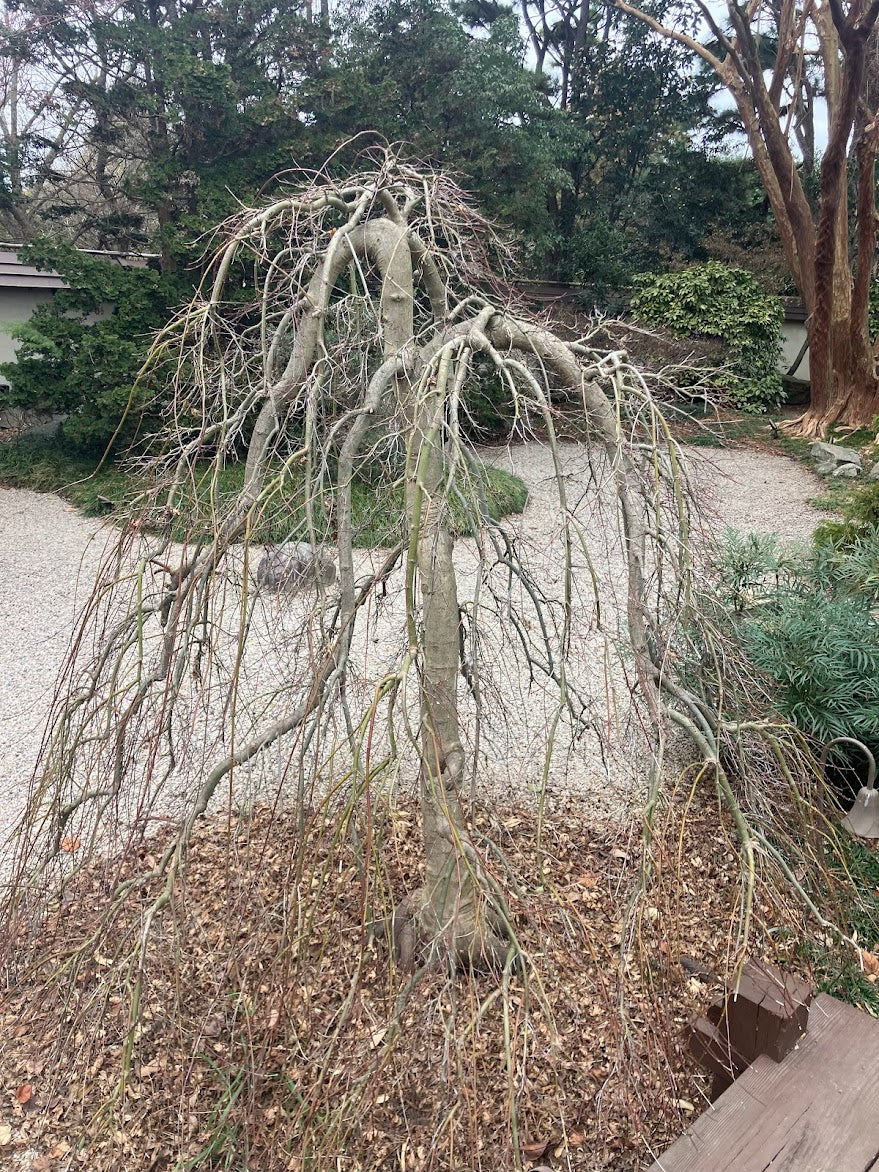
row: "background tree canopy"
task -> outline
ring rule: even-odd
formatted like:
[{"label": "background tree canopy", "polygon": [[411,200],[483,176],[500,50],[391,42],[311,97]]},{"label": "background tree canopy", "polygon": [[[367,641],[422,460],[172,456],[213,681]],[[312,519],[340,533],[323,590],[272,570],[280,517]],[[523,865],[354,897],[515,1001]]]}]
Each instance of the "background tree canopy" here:
[{"label": "background tree canopy", "polygon": [[[765,97],[773,110],[756,129],[746,103],[718,114],[709,97],[727,84],[737,36],[744,46],[748,31],[711,28],[703,44],[695,37],[708,18],[655,0],[637,10],[607,3],[545,5],[525,0],[520,11],[496,0],[391,0],[317,5],[310,0],[278,9],[264,0],[186,0],[182,3],[59,4],[56,0],[21,0],[3,11],[0,77],[4,114],[0,127],[0,214],[8,240],[43,242],[35,255],[58,257],[58,244],[153,253],[152,269],[177,281],[162,285],[166,316],[198,286],[210,228],[243,203],[270,196],[284,172],[317,170],[334,151],[340,165],[356,166],[359,153],[378,140],[402,145],[402,155],[447,168],[516,249],[519,274],[577,284],[586,308],[626,311],[636,273],[659,274],[714,260],[749,271],[768,294],[801,291],[815,305],[813,255],[824,181],[814,122],[815,108],[829,93],[819,61],[801,62],[786,25],[783,39],[752,38],[749,61],[774,67],[779,81]],[[47,362],[86,363],[60,336],[66,328],[54,322],[53,350],[38,348],[49,322],[44,313],[24,337],[37,399],[47,390]],[[135,339],[155,325],[153,300],[138,330],[116,321],[129,342],[115,353],[115,386],[131,385],[145,351]],[[800,244],[763,153],[770,138],[778,160],[795,174]],[[875,69],[870,59],[848,69],[868,108]],[[824,56],[850,68],[845,35],[825,36]],[[824,373],[847,358],[840,340],[818,363]],[[55,405],[77,406],[66,378]],[[743,127],[755,153],[753,161],[740,152]],[[847,173],[835,163],[835,193]],[[851,202],[833,197],[841,217]],[[863,153],[861,170],[872,175],[872,163]],[[870,253],[870,240],[862,239],[857,255]],[[847,335],[854,346],[860,316]],[[85,281],[73,298],[88,297]]]},{"label": "background tree canopy", "polygon": [[[430,0],[395,0],[316,11],[311,2],[278,8],[258,0],[80,6],[26,0],[5,12],[0,212],[8,239],[30,239],[48,232],[81,246],[157,251],[164,269],[193,262],[192,241],[289,166],[317,167],[332,149],[368,129],[393,142],[406,142],[411,155],[452,168],[488,215],[517,235],[527,265],[535,275],[593,281],[596,266],[605,270],[598,281],[625,285],[630,274],[664,259],[705,259],[703,240],[714,228],[736,234],[755,206],[734,180],[718,208],[716,168],[705,132],[717,121],[707,105],[708,86],[685,52],[607,4],[561,5],[552,16],[527,3],[522,14],[493,0],[446,4]],[[686,213],[703,199],[708,207],[693,220]]]}]

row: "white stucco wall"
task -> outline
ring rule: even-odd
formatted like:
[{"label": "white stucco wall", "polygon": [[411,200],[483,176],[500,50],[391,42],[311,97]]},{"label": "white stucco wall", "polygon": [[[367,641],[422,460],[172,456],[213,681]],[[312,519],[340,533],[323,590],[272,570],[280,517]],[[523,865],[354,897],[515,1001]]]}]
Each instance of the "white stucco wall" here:
[{"label": "white stucco wall", "polygon": [[0,362],[9,362],[15,359],[16,344],[11,336],[14,326],[28,319],[37,305],[51,299],[54,291],[45,289],[0,287]]},{"label": "white stucco wall", "polygon": [[[807,336],[805,323],[793,322],[782,322],[782,356],[780,360],[781,373],[786,374],[796,359],[800,349]],[[792,377],[806,382],[809,378],[809,357],[808,349]]]}]

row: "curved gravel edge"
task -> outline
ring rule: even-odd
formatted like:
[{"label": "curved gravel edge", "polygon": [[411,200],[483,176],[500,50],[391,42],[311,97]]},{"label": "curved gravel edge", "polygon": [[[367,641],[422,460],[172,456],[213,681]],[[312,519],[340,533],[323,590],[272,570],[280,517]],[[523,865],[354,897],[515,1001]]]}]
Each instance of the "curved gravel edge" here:
[{"label": "curved gravel edge", "polygon": [[[4,636],[0,644],[0,834],[4,839],[23,809],[58,674],[68,649],[75,616],[88,596],[101,555],[112,530],[80,515],[56,496],[0,488],[0,619]],[[821,480],[789,458],[746,449],[707,449],[685,448],[693,478],[706,502],[702,523],[714,529],[726,527],[778,534],[782,539],[807,540],[822,515],[806,503],[820,490]],[[503,711],[504,721],[486,732],[479,785],[500,800],[533,798],[543,771],[545,733],[554,706],[547,688],[528,686],[500,658],[493,689],[493,712]],[[585,736],[553,759],[546,783],[551,800],[563,800],[568,792],[588,795],[598,817],[617,820],[627,811],[643,783],[627,732],[605,728],[622,742],[605,749]],[[530,499],[523,516],[508,521],[526,554],[548,588],[560,582],[559,517],[549,452],[543,444],[532,442],[515,447],[483,451],[483,459],[509,467],[526,481]],[[385,667],[383,650],[390,654],[398,643],[399,605],[391,600],[366,633],[361,655],[364,686]],[[607,671],[590,633],[592,604],[584,590],[576,668],[595,689],[598,706],[603,709]],[[565,443],[563,449],[569,499],[589,502],[590,459],[582,444]],[[595,505],[587,526],[604,544],[608,582],[622,575],[622,554],[607,537],[608,517]],[[470,542],[460,542],[457,556],[464,597],[473,584],[475,563]],[[287,616],[267,613],[262,656],[279,626],[299,624],[294,608]],[[499,649],[506,640],[500,627],[494,634]]]}]

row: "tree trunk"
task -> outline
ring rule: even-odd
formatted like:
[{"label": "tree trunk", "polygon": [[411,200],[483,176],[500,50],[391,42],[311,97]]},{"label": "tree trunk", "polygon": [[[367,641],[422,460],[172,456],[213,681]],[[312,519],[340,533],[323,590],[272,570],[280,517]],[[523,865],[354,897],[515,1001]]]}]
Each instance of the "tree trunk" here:
[{"label": "tree trunk", "polygon": [[[806,438],[821,437],[832,425],[843,424],[851,429],[870,426],[879,409],[879,386],[873,368],[874,362],[870,346],[859,339],[857,347],[852,345],[852,333],[850,320],[839,319],[832,323],[832,328],[826,339],[810,341],[810,373],[813,380],[810,406],[795,428],[795,433]],[[820,381],[815,379],[816,363],[822,374]]]},{"label": "tree trunk", "polygon": [[[790,193],[802,191],[799,183],[789,185],[787,198],[780,200],[791,214],[789,219],[776,208],[779,198],[771,199],[791,270],[810,316],[810,407],[794,427],[796,434],[809,438],[823,435],[833,424],[842,423],[855,428],[869,424],[879,408],[871,347],[861,289],[860,318],[855,321],[850,260],[846,162],[846,145],[854,118],[861,75],[857,59],[849,61],[844,90],[837,105],[829,144],[822,163],[820,208],[817,235],[810,235]],[[782,186],[769,180],[780,175],[789,181],[788,158],[778,135],[770,136],[766,157],[755,150],[755,158],[767,164],[760,168],[768,193],[779,195]],[[866,209],[866,194],[859,192],[858,263],[871,271],[875,247],[875,208]],[[863,160],[872,175],[873,161]]]},{"label": "tree trunk", "polygon": [[[875,115],[878,86],[870,75],[864,85],[867,44],[872,42],[870,66],[878,75],[874,31],[879,13],[879,5],[842,5],[834,3],[777,10],[774,64],[769,68],[764,54],[772,39],[764,27],[760,39],[757,10],[727,0],[726,8],[732,32],[725,34],[713,9],[703,0],[696,4],[715,36],[718,48],[705,46],[684,31],[664,26],[650,13],[622,0],[616,5],[643,22],[661,36],[684,45],[715,71],[735,101],[762,181],[773,210],[789,270],[809,314],[811,406],[791,428],[807,437],[823,434],[835,422],[858,428],[870,422],[879,409],[879,392],[866,323],[865,307],[876,244],[874,194],[866,211],[866,185],[858,196],[858,250],[854,292],[849,254],[846,197],[848,151],[853,129]],[[829,137],[821,165],[821,194],[817,230],[780,110],[785,78],[805,76],[804,45],[816,37],[820,52],[809,54],[823,66],[823,91],[828,109]],[[872,176],[875,153],[868,165]]]},{"label": "tree trunk", "polygon": [[[838,38],[825,12],[822,32],[831,116],[829,142],[822,161],[819,221],[815,257],[815,299],[810,329],[810,406],[794,430],[806,439],[822,435],[837,422],[855,428],[869,424],[879,407],[869,339],[863,328],[864,291],[857,289],[862,322],[853,321],[852,279],[848,239],[847,186],[847,154],[849,137],[855,123],[864,74],[864,38],[850,38],[843,69],[839,68]],[[862,281],[866,275],[862,266],[872,267],[875,250],[875,226],[859,223],[857,259]],[[864,214],[866,201],[863,183],[859,183],[858,212]],[[872,181],[873,164],[867,154],[861,160]]]},{"label": "tree trunk", "polygon": [[410,639],[414,622],[412,584],[417,568],[423,619],[420,665],[421,751],[420,786],[426,861],[425,886],[411,899],[409,910],[419,935],[432,953],[474,966],[501,963],[508,947],[499,930],[498,919],[486,895],[485,880],[467,830],[460,796],[464,775],[464,753],[461,742],[458,710],[459,638],[460,617],[447,503],[443,490],[443,427],[451,361],[444,355],[435,383],[415,406],[410,475],[407,484],[407,513],[410,525],[409,585]]},{"label": "tree trunk", "polygon": [[[407,481],[407,517],[411,536],[406,589],[412,652],[417,648],[414,585],[418,580],[423,614],[420,661],[420,782],[426,861],[425,887],[402,904],[393,918],[396,945],[404,963],[413,960],[416,944],[425,945],[429,952],[472,964],[502,961],[507,949],[486,895],[485,878],[469,839],[459,795],[465,763],[458,724],[459,614],[448,511],[443,492],[443,427],[451,358],[445,355],[434,383],[413,385],[404,369],[395,375],[395,396],[410,436],[410,471]],[[380,314],[385,362],[412,348],[414,333],[413,253],[424,249],[392,207],[388,216],[358,224],[355,215],[310,280],[290,358],[257,420],[248,453],[243,500],[246,505],[257,497],[273,435],[315,363],[330,295],[339,276],[352,258],[368,259],[381,277]],[[421,263],[422,275],[435,311],[441,311],[444,299],[431,286],[431,267]]]}]

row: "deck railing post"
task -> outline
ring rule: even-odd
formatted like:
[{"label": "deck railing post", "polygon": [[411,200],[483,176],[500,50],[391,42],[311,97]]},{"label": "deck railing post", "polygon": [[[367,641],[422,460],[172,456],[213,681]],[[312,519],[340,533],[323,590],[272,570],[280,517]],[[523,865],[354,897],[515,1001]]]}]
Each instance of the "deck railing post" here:
[{"label": "deck railing post", "polygon": [[716,1098],[762,1053],[779,1062],[793,1049],[806,1030],[813,989],[810,984],[769,964],[762,962],[748,962],[743,969],[737,991],[731,991],[710,1006],[705,1017],[698,1018],[691,1026],[689,1042],[690,1051],[700,1064],[713,1075],[712,1100]]}]

